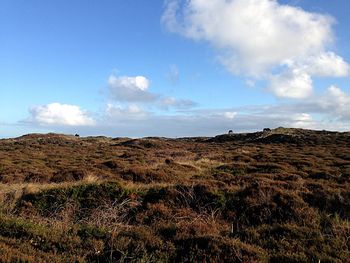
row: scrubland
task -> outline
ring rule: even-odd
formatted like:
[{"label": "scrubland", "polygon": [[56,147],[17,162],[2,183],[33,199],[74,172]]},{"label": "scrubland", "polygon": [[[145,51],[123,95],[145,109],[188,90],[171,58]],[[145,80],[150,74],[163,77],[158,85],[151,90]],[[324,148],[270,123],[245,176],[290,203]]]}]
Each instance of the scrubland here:
[{"label": "scrubland", "polygon": [[54,134],[33,134],[11,139],[0,140],[0,262],[345,262],[350,262],[350,134],[333,132],[278,128],[270,131],[245,134],[222,135],[210,138],[184,138],[178,139],[156,138],[131,139],[127,138],[82,137]]}]

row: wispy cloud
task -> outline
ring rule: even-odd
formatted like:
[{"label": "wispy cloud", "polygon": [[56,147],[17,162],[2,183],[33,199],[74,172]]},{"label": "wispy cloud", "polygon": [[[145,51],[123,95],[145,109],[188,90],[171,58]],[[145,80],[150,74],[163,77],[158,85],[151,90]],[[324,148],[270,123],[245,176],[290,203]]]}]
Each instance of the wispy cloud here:
[{"label": "wispy cloud", "polygon": [[178,65],[172,64],[174,65],[170,65],[169,67],[168,74],[167,72],[166,76],[171,85],[175,86],[176,85],[179,83],[180,76],[180,72],[178,67],[176,66]]},{"label": "wispy cloud", "polygon": [[151,113],[143,109],[137,105],[133,104],[127,106],[123,106],[111,104],[108,104],[105,111],[105,117],[109,120],[116,121],[120,121],[122,120],[127,121],[132,119],[137,120],[144,119],[148,117]]},{"label": "wispy cloud", "polygon": [[159,105],[161,109],[166,110],[170,109],[168,108],[173,108],[181,110],[192,108],[197,105],[196,103],[191,100],[181,99],[177,99],[173,97],[165,97],[159,101]]}]

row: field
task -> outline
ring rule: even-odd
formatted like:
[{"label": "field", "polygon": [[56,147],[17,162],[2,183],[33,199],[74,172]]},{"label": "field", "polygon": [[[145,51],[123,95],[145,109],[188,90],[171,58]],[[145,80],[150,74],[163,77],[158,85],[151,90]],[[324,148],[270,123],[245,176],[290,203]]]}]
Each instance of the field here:
[{"label": "field", "polygon": [[55,134],[33,134],[11,139],[0,140],[0,262],[7,262],[277,262],[350,262],[350,133],[278,128],[262,132],[226,135],[204,138],[145,138],[141,139],[94,137],[79,137]]}]

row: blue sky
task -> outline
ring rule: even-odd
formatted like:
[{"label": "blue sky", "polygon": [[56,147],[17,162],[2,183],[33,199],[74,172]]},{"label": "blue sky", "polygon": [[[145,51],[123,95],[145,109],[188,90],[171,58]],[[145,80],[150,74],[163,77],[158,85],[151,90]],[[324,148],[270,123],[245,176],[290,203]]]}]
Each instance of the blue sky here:
[{"label": "blue sky", "polygon": [[32,132],[48,132],[79,133],[83,135],[98,135],[139,137],[152,135],[177,137],[182,136],[213,135],[232,129],[239,131],[250,131],[279,126],[337,130],[350,130],[350,33],[350,18],[347,12],[350,8],[348,0],[302,0],[298,1],[252,0],[193,0],[186,2],[179,0],[126,1],[118,0],[88,1],[0,0],[0,137],[11,137]]}]

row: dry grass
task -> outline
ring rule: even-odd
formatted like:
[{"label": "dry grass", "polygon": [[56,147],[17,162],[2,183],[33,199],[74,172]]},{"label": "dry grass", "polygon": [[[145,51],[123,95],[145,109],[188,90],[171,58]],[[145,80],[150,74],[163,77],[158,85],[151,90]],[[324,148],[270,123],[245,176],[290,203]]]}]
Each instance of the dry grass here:
[{"label": "dry grass", "polygon": [[270,132],[205,138],[170,139],[152,138],[131,140],[126,138],[116,139],[101,137],[78,138],[62,135],[30,135],[15,139],[0,141],[0,262],[238,262],[338,262],[347,262],[350,257],[350,134],[333,133],[281,128]]}]

